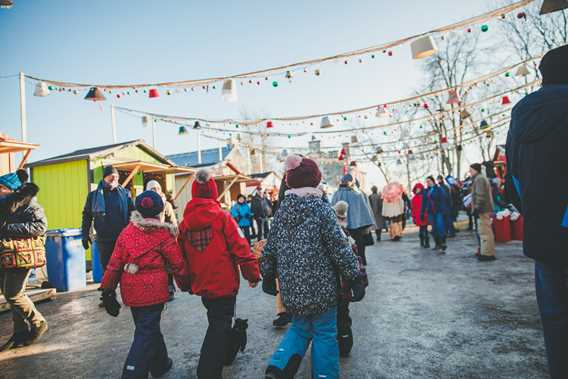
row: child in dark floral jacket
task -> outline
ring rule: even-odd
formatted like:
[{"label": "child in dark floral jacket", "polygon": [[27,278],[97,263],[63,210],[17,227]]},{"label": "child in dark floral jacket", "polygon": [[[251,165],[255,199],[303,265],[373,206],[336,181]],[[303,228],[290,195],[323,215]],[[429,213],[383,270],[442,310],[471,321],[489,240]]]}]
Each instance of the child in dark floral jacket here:
[{"label": "child in dark floral jacket", "polygon": [[363,298],[365,290],[361,283],[357,260],[345,235],[338,225],[332,208],[323,197],[323,192],[317,188],[321,180],[321,173],[317,165],[313,160],[297,156],[288,156],[286,164],[286,180],[289,188],[274,218],[271,231],[263,251],[261,266],[263,281],[272,282],[278,277],[280,288],[280,292],[284,305],[293,318],[292,324],[270,361],[266,373],[266,378],[277,379],[294,377],[310,344],[312,344],[312,377],[332,379],[339,378],[339,351],[337,341],[337,323],[338,281],[340,275],[349,282],[353,291],[353,301],[359,301]]}]

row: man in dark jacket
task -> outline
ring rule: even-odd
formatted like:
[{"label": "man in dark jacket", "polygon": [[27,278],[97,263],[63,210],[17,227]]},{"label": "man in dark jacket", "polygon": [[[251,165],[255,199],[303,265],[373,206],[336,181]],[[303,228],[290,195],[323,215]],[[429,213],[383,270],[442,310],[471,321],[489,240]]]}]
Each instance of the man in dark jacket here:
[{"label": "man in dark jacket", "polygon": [[119,235],[129,222],[130,214],[134,207],[129,192],[118,183],[119,175],[117,170],[111,166],[105,166],[103,170],[103,180],[100,181],[96,190],[89,193],[83,210],[82,231],[82,240],[84,248],[88,249],[91,242],[90,232],[94,220],[94,227],[96,234],[96,240],[101,264],[104,272],[112,254],[117,239]]},{"label": "man in dark jacket", "polygon": [[[27,174],[24,170],[0,176],[0,196],[2,205],[0,221],[0,239],[33,238],[45,235],[47,228],[47,221],[43,209],[34,198],[40,188],[31,183],[27,183]],[[0,289],[9,305],[13,315],[14,332],[11,338],[0,347],[0,351],[33,344],[47,331],[48,327],[45,319],[25,292],[27,281],[32,269],[18,268],[5,269],[0,267]]]},{"label": "man in dark jacket", "polygon": [[568,224],[566,219],[568,211],[568,72],[568,45],[547,52],[539,66],[542,76],[542,88],[524,98],[513,108],[506,146],[508,167],[509,185],[520,195],[520,205],[524,218],[524,253],[535,260],[535,277],[537,298],[540,310],[551,377],[556,378],[568,378],[568,361],[565,356],[568,349]]},{"label": "man in dark jacket", "polygon": [[269,231],[269,227],[268,218],[272,216],[272,207],[270,202],[265,196],[265,195],[260,187],[258,187],[255,194],[252,199],[251,204],[251,210],[253,214],[253,217],[256,222],[257,228],[257,234],[258,240],[267,239]]}]

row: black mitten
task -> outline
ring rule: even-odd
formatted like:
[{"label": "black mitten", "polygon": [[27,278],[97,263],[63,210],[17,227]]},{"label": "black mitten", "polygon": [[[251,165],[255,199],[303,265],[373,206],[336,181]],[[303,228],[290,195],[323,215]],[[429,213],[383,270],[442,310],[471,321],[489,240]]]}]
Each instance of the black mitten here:
[{"label": "black mitten", "polygon": [[358,302],[362,300],[364,298],[365,294],[365,286],[361,277],[358,278],[350,282],[350,286],[352,293],[351,303],[352,302]]},{"label": "black mitten", "polygon": [[103,289],[102,300],[104,306],[108,314],[116,318],[119,314],[121,306],[116,299],[116,293],[114,289]]},{"label": "black mitten", "polygon": [[276,278],[274,277],[264,277],[262,281],[262,291],[266,293],[273,296],[276,296],[278,292],[276,282]]}]

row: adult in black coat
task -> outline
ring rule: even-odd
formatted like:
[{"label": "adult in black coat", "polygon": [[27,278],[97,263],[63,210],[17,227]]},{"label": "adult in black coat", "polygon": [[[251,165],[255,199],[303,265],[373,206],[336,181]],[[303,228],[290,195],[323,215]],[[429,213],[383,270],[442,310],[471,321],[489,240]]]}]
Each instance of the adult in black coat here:
[{"label": "adult in black coat", "polygon": [[89,193],[86,200],[83,211],[82,226],[82,240],[84,248],[88,249],[91,242],[91,228],[93,225],[96,232],[96,239],[101,265],[104,272],[112,254],[117,239],[121,232],[129,224],[131,212],[134,208],[129,192],[118,183],[119,175],[118,171],[112,166],[106,166],[103,170],[103,178],[98,185],[97,189]]},{"label": "adult in black coat", "polygon": [[568,49],[568,45],[547,52],[540,64],[540,70],[542,74],[542,88],[524,98],[513,108],[506,149],[509,181],[509,193],[516,192],[519,196],[520,203],[515,204],[522,212],[524,219],[524,253],[535,260],[535,272],[536,290],[543,326],[551,378],[568,378],[568,361],[565,356],[568,349],[568,221],[568,152]]},{"label": "adult in black coat", "polygon": [[[0,210],[2,214],[0,218],[0,239],[28,239],[43,236],[47,230],[47,221],[43,209],[34,198],[40,189],[32,183],[25,183],[27,175],[24,170],[17,173],[12,173],[0,177]],[[33,344],[47,331],[48,327],[46,320],[26,294],[25,290],[31,269],[18,268],[0,269],[0,289],[7,301],[13,314],[14,331],[12,337],[0,347],[0,352],[10,349]]]}]

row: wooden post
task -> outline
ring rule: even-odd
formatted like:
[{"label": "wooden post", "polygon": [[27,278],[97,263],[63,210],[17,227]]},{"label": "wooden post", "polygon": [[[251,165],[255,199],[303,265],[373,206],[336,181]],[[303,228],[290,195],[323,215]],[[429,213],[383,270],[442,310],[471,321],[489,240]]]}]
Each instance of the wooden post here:
[{"label": "wooden post", "polygon": [[225,194],[232,186],[240,177],[238,174],[230,183],[229,185],[225,187],[223,191],[219,196],[217,199],[217,201],[220,201]]},{"label": "wooden post", "polygon": [[178,191],[177,189],[174,198],[173,196],[173,201],[176,201],[183,191],[187,186],[190,182],[193,176],[193,175],[191,172],[188,176],[188,177],[184,183],[182,185]]},{"label": "wooden post", "polygon": [[133,178],[138,172],[141,166],[142,165],[137,165],[132,171],[123,183],[122,186],[125,187],[128,185]]},{"label": "wooden post", "polygon": [[26,99],[25,76],[23,72],[19,72],[19,84],[20,106],[20,110],[21,132],[21,138],[23,142],[27,142],[27,122],[26,103]]},{"label": "wooden post", "polygon": [[116,116],[115,109],[113,105],[112,104],[110,108],[111,114],[111,118],[112,134],[113,144],[116,144],[117,142],[116,120]]},{"label": "wooden post", "polygon": [[23,157],[21,163],[20,161],[19,169],[23,169],[30,155],[31,155],[32,149],[28,149],[25,153]]}]

